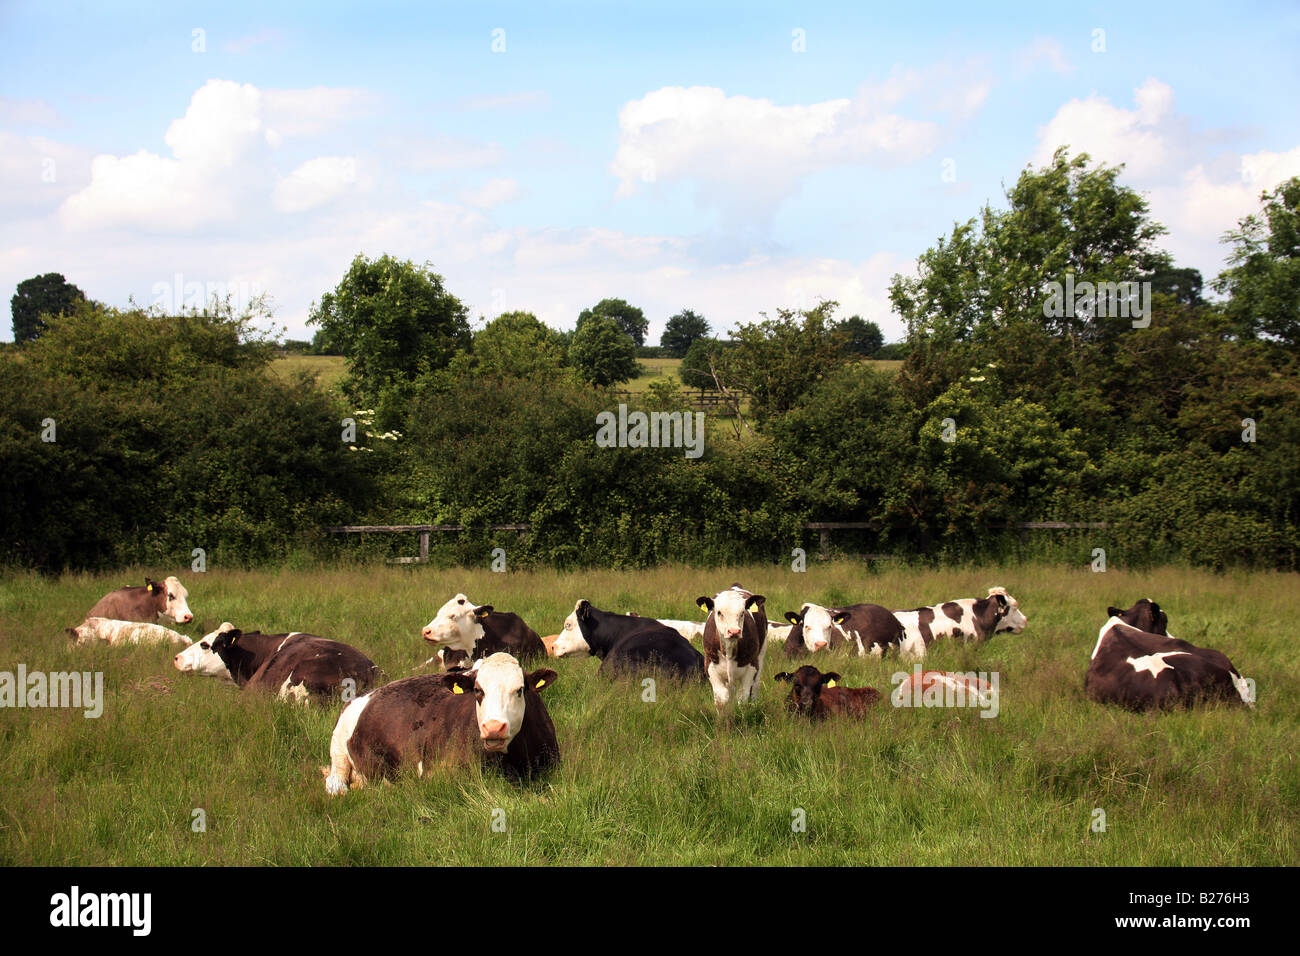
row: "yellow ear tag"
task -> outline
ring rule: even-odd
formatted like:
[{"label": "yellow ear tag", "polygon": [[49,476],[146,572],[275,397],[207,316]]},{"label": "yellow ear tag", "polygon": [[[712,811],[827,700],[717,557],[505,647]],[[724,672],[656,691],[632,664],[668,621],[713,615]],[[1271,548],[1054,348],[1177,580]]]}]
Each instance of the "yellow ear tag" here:
[{"label": "yellow ear tag", "polygon": [[697,602],[697,606],[700,610],[707,611],[709,610],[707,605],[704,601]]},{"label": "yellow ear tag", "polygon": [[543,687],[547,682],[545,679],[539,679],[535,685],[535,689],[539,689]]},{"label": "yellow ear tag", "polygon": [[825,687],[833,687],[837,686],[837,682],[832,679],[826,683]]},{"label": "yellow ear tag", "polygon": [[452,684],[452,692],[455,694],[463,694],[464,692],[459,684]]}]

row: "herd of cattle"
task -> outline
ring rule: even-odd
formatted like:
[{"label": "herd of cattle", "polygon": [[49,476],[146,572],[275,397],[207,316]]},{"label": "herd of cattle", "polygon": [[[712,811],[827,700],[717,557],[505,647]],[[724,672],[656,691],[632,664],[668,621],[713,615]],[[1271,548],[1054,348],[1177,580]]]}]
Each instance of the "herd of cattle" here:
[{"label": "herd of cattle", "polygon": [[[182,624],[192,621],[187,591],[176,577],[114,591],[98,601],[82,624],[67,631],[75,642],[186,644],[173,660],[177,670],[211,676],[251,691],[268,690],[287,700],[347,700],[331,736],[329,768],[322,768],[327,792],[335,796],[408,766],[421,775],[434,766],[486,761],[517,777],[543,772],[559,759],[556,731],[539,692],[555,682],[558,672],[546,666],[525,672],[522,665],[548,657],[597,656],[601,676],[657,674],[682,681],[709,682],[717,710],[756,700],[767,650],[779,642],[788,661],[841,647],[854,655],[882,657],[892,649],[902,661],[921,660],[936,640],[986,641],[998,632],[1021,633],[1029,622],[1005,588],[990,588],[987,596],[897,612],[869,603],[830,608],[808,603],[784,615],[787,624],[768,623],[764,596],[737,585],[697,600],[703,621],[655,619],[601,610],[579,599],[558,633],[542,639],[520,616],[455,595],[420,632],[441,671],[383,683],[385,675],[367,655],[344,643],[301,632],[273,634],[242,630],[226,622],[197,642],[157,624],[160,615]],[[1225,655],[1169,636],[1165,611],[1144,598],[1127,610],[1109,607],[1085,674],[1084,689],[1090,699],[1140,710],[1218,700],[1254,705],[1254,689]],[[862,715],[883,697],[876,689],[839,687],[840,675],[805,664],[773,678],[791,684],[788,707],[811,718]],[[893,697],[936,684],[958,685],[976,696],[997,691],[971,675],[917,669]]]}]

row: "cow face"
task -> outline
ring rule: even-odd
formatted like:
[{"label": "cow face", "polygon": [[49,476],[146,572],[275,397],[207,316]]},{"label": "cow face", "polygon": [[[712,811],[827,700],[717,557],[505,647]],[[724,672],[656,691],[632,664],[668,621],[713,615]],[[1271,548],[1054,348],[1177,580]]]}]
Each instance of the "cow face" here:
[{"label": "cow face", "polygon": [[990,587],[988,593],[989,597],[1001,596],[1005,600],[1007,609],[1005,616],[997,623],[996,632],[1021,633],[1027,625],[1027,617],[1021,612],[1017,600],[1007,593],[1006,589],[1002,587]]},{"label": "cow face", "polygon": [[1167,636],[1167,615],[1156,602],[1144,598],[1135,603],[1131,608],[1125,611],[1113,606],[1108,607],[1108,617],[1119,617],[1123,622],[1144,632]]},{"label": "cow face", "polygon": [[213,648],[213,643],[221,634],[235,630],[231,622],[223,622],[218,628],[200,640],[174,656],[173,662],[176,669],[182,672],[195,673],[227,680],[233,679],[228,668]]},{"label": "cow face", "polygon": [[697,598],[697,606],[713,617],[718,638],[724,642],[736,641],[742,636],[746,619],[752,620],[752,615],[764,606],[766,598],[762,595],[748,595],[736,585],[729,589],[720,593],[713,599],[703,596]]},{"label": "cow face", "polygon": [[188,592],[176,576],[169,576],[161,584],[146,577],[146,589],[151,596],[162,601],[159,611],[179,623],[189,623],[194,619],[187,602]]},{"label": "cow face", "polygon": [[822,691],[823,687],[835,687],[841,676],[835,672],[823,673],[808,664],[799,668],[793,673],[783,672],[776,675],[774,680],[792,683],[790,702],[795,710],[802,715],[811,716],[814,712]]},{"label": "cow face", "polygon": [[482,623],[494,608],[489,605],[476,607],[464,593],[458,594],[443,605],[422,632],[422,639],[438,647],[454,649],[472,653],[476,642],[484,635]]},{"label": "cow face", "polygon": [[836,624],[827,608],[805,603],[798,614],[791,612],[785,613],[785,619],[791,623],[792,629],[786,640],[802,640],[805,648],[812,653],[826,649],[830,646],[832,635]]},{"label": "cow face", "polygon": [[495,753],[504,753],[523,726],[525,714],[525,685],[540,690],[554,683],[558,674],[552,669],[544,668],[525,674],[516,659],[509,654],[497,653],[481,661],[476,671],[445,674],[441,682],[455,694],[468,693],[474,695],[476,719],[481,740],[486,750]]},{"label": "cow face", "polygon": [[583,635],[581,622],[586,620],[591,610],[590,601],[580,600],[575,603],[575,609],[565,620],[561,631],[556,637],[549,653],[557,657],[590,655],[591,649]]}]

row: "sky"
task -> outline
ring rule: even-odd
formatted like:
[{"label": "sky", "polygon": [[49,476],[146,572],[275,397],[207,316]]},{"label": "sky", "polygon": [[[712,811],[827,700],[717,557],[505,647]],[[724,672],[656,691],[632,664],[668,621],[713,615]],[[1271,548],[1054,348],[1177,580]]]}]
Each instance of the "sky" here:
[{"label": "sky", "polygon": [[1201,269],[1207,284],[1224,266],[1222,234],[1259,207],[1259,193],[1300,172],[1300,3],[675,3],[116,3],[0,2],[0,295],[31,276],[58,271],[95,301],[169,308],[228,291],[238,305],[265,293],[288,338],[310,338],[310,306],[338,284],[357,254],[425,262],[469,308],[475,327],[506,310],[529,310],[556,329],[572,328],[580,310],[612,296],[643,308],[655,344],[668,317],[688,307],[707,318],[718,335],[779,308],[808,308],[824,297],[879,324],[891,342],[905,331],[887,296],[891,276],[915,274],[916,257],[986,205],[1005,209],[1005,193],[1025,168],[1045,165],[1059,145],[1124,168],[1120,181],[1146,197],[1177,265]]}]

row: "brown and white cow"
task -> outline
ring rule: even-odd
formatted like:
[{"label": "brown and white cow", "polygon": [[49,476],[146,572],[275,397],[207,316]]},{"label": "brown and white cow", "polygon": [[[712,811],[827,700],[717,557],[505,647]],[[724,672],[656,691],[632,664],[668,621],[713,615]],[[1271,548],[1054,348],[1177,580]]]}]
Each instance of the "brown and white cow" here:
[{"label": "brown and white cow", "polygon": [[843,716],[860,717],[865,715],[870,707],[881,699],[881,695],[874,687],[850,688],[839,686],[840,674],[836,672],[822,672],[809,664],[798,668],[793,674],[786,672],[778,673],[774,680],[791,682],[792,686],[788,701],[791,708],[801,715],[814,719],[822,719],[829,716]]},{"label": "brown and white cow", "polygon": [[1203,701],[1218,700],[1254,706],[1253,683],[1243,678],[1227,656],[1216,650],[1198,647],[1186,641],[1141,630],[1126,623],[1118,616],[1111,616],[1101,628],[1085,677],[1085,693],[1094,701],[1117,704],[1134,711],[1192,705]]},{"label": "brown and white cow", "polygon": [[900,673],[893,676],[900,684],[891,695],[891,704],[896,707],[979,707],[992,712],[989,716],[997,716],[999,685],[998,674],[982,675],[971,672],[948,672],[936,670],[921,670],[919,663],[910,674]]},{"label": "brown and white cow", "polygon": [[713,597],[699,596],[696,603],[707,615],[704,628],[703,645],[706,671],[712,688],[715,706],[720,710],[733,703],[756,701],[761,671],[767,647],[767,622],[764,596],[754,594],[737,584]]},{"label": "brown and white cow", "polygon": [[97,617],[115,620],[156,623],[160,614],[168,616],[177,623],[188,623],[194,619],[187,603],[188,592],[175,576],[168,576],[162,584],[145,577],[146,585],[124,587],[108,593],[93,606],[85,617]]},{"label": "brown and white cow", "polygon": [[1117,617],[1126,624],[1146,632],[1169,637],[1167,626],[1168,620],[1166,612],[1155,602],[1143,597],[1126,611],[1113,606],[1109,607],[1107,611],[1109,617]]},{"label": "brown and white cow", "polygon": [[807,653],[836,648],[847,643],[859,655],[883,656],[890,646],[897,647],[903,636],[903,627],[895,616],[881,605],[865,603],[836,608],[827,608],[806,602],[797,613],[787,611],[785,616],[792,626],[785,641],[786,657],[794,658]]},{"label": "brown and white cow", "polygon": [[[261,632],[250,632],[246,635],[237,628],[220,632],[211,643],[211,650],[225,663],[235,682],[247,692],[272,691],[284,700],[293,699],[305,704],[310,698],[323,699],[339,695],[346,689],[355,694],[368,689],[382,676],[378,666],[358,649],[344,643],[304,633],[270,635],[270,643]],[[274,650],[268,651],[271,642],[277,642]]]},{"label": "brown and white cow", "polygon": [[[960,599],[926,607],[894,611],[894,616],[903,624],[905,636],[900,646],[900,656],[905,660],[918,660],[924,657],[929,647],[934,641],[947,637],[969,640],[987,640],[1000,629],[1013,630],[1022,629],[1028,621],[1019,610],[1018,603],[1001,588],[991,588],[989,596],[979,599]],[[1004,628],[1003,623],[1015,610],[1011,624]]]},{"label": "brown and white cow", "polygon": [[547,656],[547,650],[540,637],[517,614],[497,611],[490,605],[476,606],[464,593],[459,593],[445,603],[421,632],[423,639],[438,649],[437,655],[444,668],[463,665],[496,653],[508,653],[520,660],[528,661]]},{"label": "brown and white cow", "polygon": [[554,726],[538,691],[555,683],[556,671],[544,667],[527,674],[510,654],[496,653],[478,662],[473,670],[434,675],[423,675],[395,681],[351,702],[341,713],[330,741],[330,768],[323,768],[327,793],[338,796],[375,778],[392,778],[401,766],[413,767],[421,777],[435,765],[463,765],[477,761],[497,766],[513,777],[525,777],[546,771],[560,759]]},{"label": "brown and white cow", "polygon": [[73,643],[80,645],[101,641],[113,646],[132,644],[165,644],[170,643],[188,645],[192,643],[190,638],[160,625],[141,621],[123,621],[89,616],[80,626],[65,629]]}]

